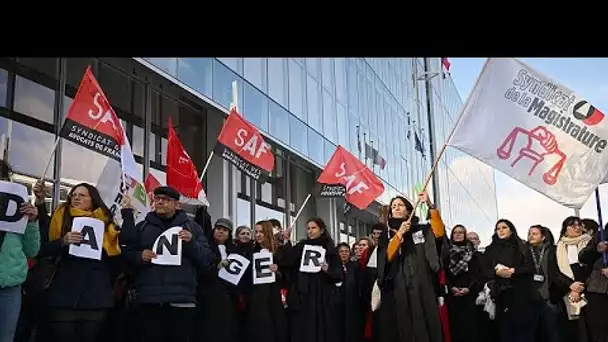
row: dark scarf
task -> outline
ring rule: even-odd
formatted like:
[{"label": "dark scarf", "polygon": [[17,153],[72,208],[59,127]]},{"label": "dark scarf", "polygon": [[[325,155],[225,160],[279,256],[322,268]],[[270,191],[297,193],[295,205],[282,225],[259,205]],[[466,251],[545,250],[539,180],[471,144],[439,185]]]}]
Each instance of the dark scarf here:
[{"label": "dark scarf", "polygon": [[467,243],[466,240],[461,242],[453,242],[450,247],[449,253],[449,257],[450,261],[448,267],[450,272],[455,276],[469,271],[469,263],[473,257],[474,249],[471,243]]}]

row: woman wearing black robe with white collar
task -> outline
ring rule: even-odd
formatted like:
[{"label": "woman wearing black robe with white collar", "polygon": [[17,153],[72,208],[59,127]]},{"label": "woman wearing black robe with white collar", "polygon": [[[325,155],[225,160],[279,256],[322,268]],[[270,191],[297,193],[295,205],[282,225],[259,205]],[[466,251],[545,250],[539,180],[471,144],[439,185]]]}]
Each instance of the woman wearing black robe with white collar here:
[{"label": "woman wearing black robe with white collar", "polygon": [[[290,322],[291,337],[290,342],[337,342],[339,338],[337,311],[334,298],[336,285],[344,280],[342,270],[333,239],[329,235],[327,228],[323,220],[319,218],[312,218],[307,221],[307,239],[301,241],[292,248],[285,246],[285,256],[279,265],[281,269],[289,269],[291,273],[291,283],[287,295],[288,315]],[[322,269],[317,273],[305,273],[299,271],[304,245],[320,246],[325,249],[325,261],[322,265]]]},{"label": "woman wearing black robe with white collar", "polygon": [[452,342],[476,342],[481,340],[478,334],[479,330],[477,322],[477,310],[475,302],[477,295],[481,289],[479,285],[481,278],[481,262],[479,254],[475,253],[475,248],[471,242],[466,239],[467,231],[465,227],[461,225],[457,225],[452,229],[449,243],[444,251],[443,260],[443,265],[446,273],[448,290],[448,295],[446,299],[449,312],[450,327]]},{"label": "woman wearing black robe with white collar", "polygon": [[379,342],[443,342],[442,325],[440,319],[436,288],[440,263],[435,240],[444,237],[445,228],[437,210],[432,205],[424,192],[420,199],[429,205],[430,224],[419,224],[419,217],[413,216],[411,222],[406,222],[414,208],[411,203],[403,197],[397,196],[391,200],[388,221],[389,231],[380,236],[378,250],[378,285],[381,291],[381,302],[378,315]]}]

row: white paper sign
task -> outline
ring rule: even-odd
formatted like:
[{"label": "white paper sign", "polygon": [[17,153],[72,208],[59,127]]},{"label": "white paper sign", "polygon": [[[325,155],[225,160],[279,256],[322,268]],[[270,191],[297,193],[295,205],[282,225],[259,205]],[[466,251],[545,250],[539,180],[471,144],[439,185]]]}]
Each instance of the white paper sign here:
[{"label": "white paper sign", "polygon": [[218,250],[220,254],[221,260],[223,260],[227,259],[227,254],[225,245],[218,245]]},{"label": "white paper sign", "polygon": [[75,217],[72,224],[71,231],[81,233],[83,240],[80,244],[70,244],[69,250],[69,254],[77,257],[101,260],[105,227],[105,223],[102,221],[94,218],[86,217]]},{"label": "white paper sign", "polygon": [[152,251],[156,254],[156,258],[152,259],[152,263],[158,265],[181,266],[182,252],[182,240],[178,238],[179,232],[184,228],[180,227],[172,227],[163,232],[156,240],[153,246]]},{"label": "white paper sign", "polygon": [[219,277],[237,286],[239,282],[246,270],[249,265],[250,261],[246,258],[238,254],[230,254],[227,258],[231,263],[226,267],[221,268],[218,274]]},{"label": "white paper sign", "polygon": [[276,274],[270,270],[270,265],[274,264],[273,263],[273,256],[271,252],[263,248],[261,251],[253,254],[253,268],[252,272],[253,276],[253,284],[263,284],[274,283],[276,280]]},{"label": "white paper sign", "polygon": [[5,231],[20,234],[24,234],[28,220],[27,216],[23,216],[19,211],[19,207],[24,203],[28,201],[28,192],[26,187],[20,184],[4,181],[0,181],[0,231]]},{"label": "white paper sign", "polygon": [[377,252],[378,248],[376,247],[375,247],[368,261],[367,266],[367,267],[372,268],[377,268]]},{"label": "white paper sign", "polygon": [[299,271],[305,273],[318,273],[321,269],[321,264],[325,262],[325,258],[326,250],[321,246],[309,245],[305,245],[303,249]]},{"label": "white paper sign", "polygon": [[580,209],[605,177],[608,166],[608,121],[604,113],[579,94],[516,59],[510,58],[490,58],[482,71],[478,80],[463,108],[462,115],[448,144],[468,154],[565,206]]}]

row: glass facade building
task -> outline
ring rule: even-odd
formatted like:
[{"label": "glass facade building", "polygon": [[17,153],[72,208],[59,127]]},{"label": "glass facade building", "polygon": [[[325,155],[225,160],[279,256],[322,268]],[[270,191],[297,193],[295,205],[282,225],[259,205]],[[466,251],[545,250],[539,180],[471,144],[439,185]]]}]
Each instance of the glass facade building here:
[{"label": "glass facade building", "polygon": [[[423,77],[439,67],[439,58],[0,58],[0,131],[2,147],[9,162],[15,170],[15,179],[29,186],[43,173],[57,135],[86,67],[90,64],[100,84],[125,127],[143,175],[153,173],[162,183],[165,179],[167,132],[167,118],[171,117],[178,135],[197,167],[201,170],[214,145],[232,100],[232,82],[237,81],[239,111],[266,136],[276,156],[276,166],[267,183],[258,185],[217,156],[213,158],[204,180],[213,220],[223,216],[233,218],[236,225],[251,225],[262,219],[275,218],[288,226],[312,188],[321,170],[338,145],[342,145],[369,166],[384,182],[386,192],[365,211],[355,210],[344,217],[339,201],[312,198],[297,221],[294,239],[305,236],[305,220],[315,215],[324,218],[338,240],[352,242],[359,236],[367,235],[377,219],[378,208],[399,193],[411,199],[431,168],[433,147],[441,146],[449,133],[462,103],[450,77]],[[482,164],[448,148],[440,164],[434,185],[439,189],[438,200],[447,224],[463,223],[472,227],[494,223],[497,215],[493,171]],[[68,189],[79,182],[96,183],[108,159],[67,141],[61,141],[46,176],[47,182],[55,184],[55,192],[48,198],[50,208],[64,200]],[[375,164],[369,154],[371,150],[386,161],[385,167]]]}]

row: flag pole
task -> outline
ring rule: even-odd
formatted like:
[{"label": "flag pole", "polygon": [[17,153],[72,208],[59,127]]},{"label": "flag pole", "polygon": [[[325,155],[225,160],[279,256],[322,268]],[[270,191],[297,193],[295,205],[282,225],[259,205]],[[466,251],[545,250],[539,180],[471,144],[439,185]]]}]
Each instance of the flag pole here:
[{"label": "flag pole", "polygon": [[[599,227],[600,241],[604,241],[605,239],[605,231],[603,221],[601,206],[601,202],[599,190],[599,186],[598,186],[595,191],[596,206],[597,210],[598,219]],[[604,266],[608,265],[608,257],[606,252],[605,251],[602,253],[602,257]]]},{"label": "flag pole", "polygon": [[[238,85],[237,81],[233,81],[232,84],[232,102],[230,106],[230,110],[234,109],[238,111]],[[208,157],[203,170],[199,178],[200,181],[202,181],[207,171],[213,156],[214,156],[214,151],[212,150]]]},{"label": "flag pole", "polygon": [[307,203],[310,199],[312,195],[310,192],[305,199],[303,203],[300,208],[296,214],[289,227],[289,229],[292,229]]},{"label": "flag pole", "polygon": [[[438,165],[444,153],[462,118],[465,109],[468,102],[470,98],[470,93],[469,98],[463,105],[457,120],[454,125],[451,131],[439,152],[436,156],[431,169],[427,175],[425,181],[421,190],[421,193],[425,192],[432,177],[435,172]],[[487,58],[477,78],[471,91],[476,89],[480,81],[481,77],[486,69],[490,59]],[[411,222],[417,208],[420,204],[420,196],[417,196],[416,200],[407,222]]]}]

